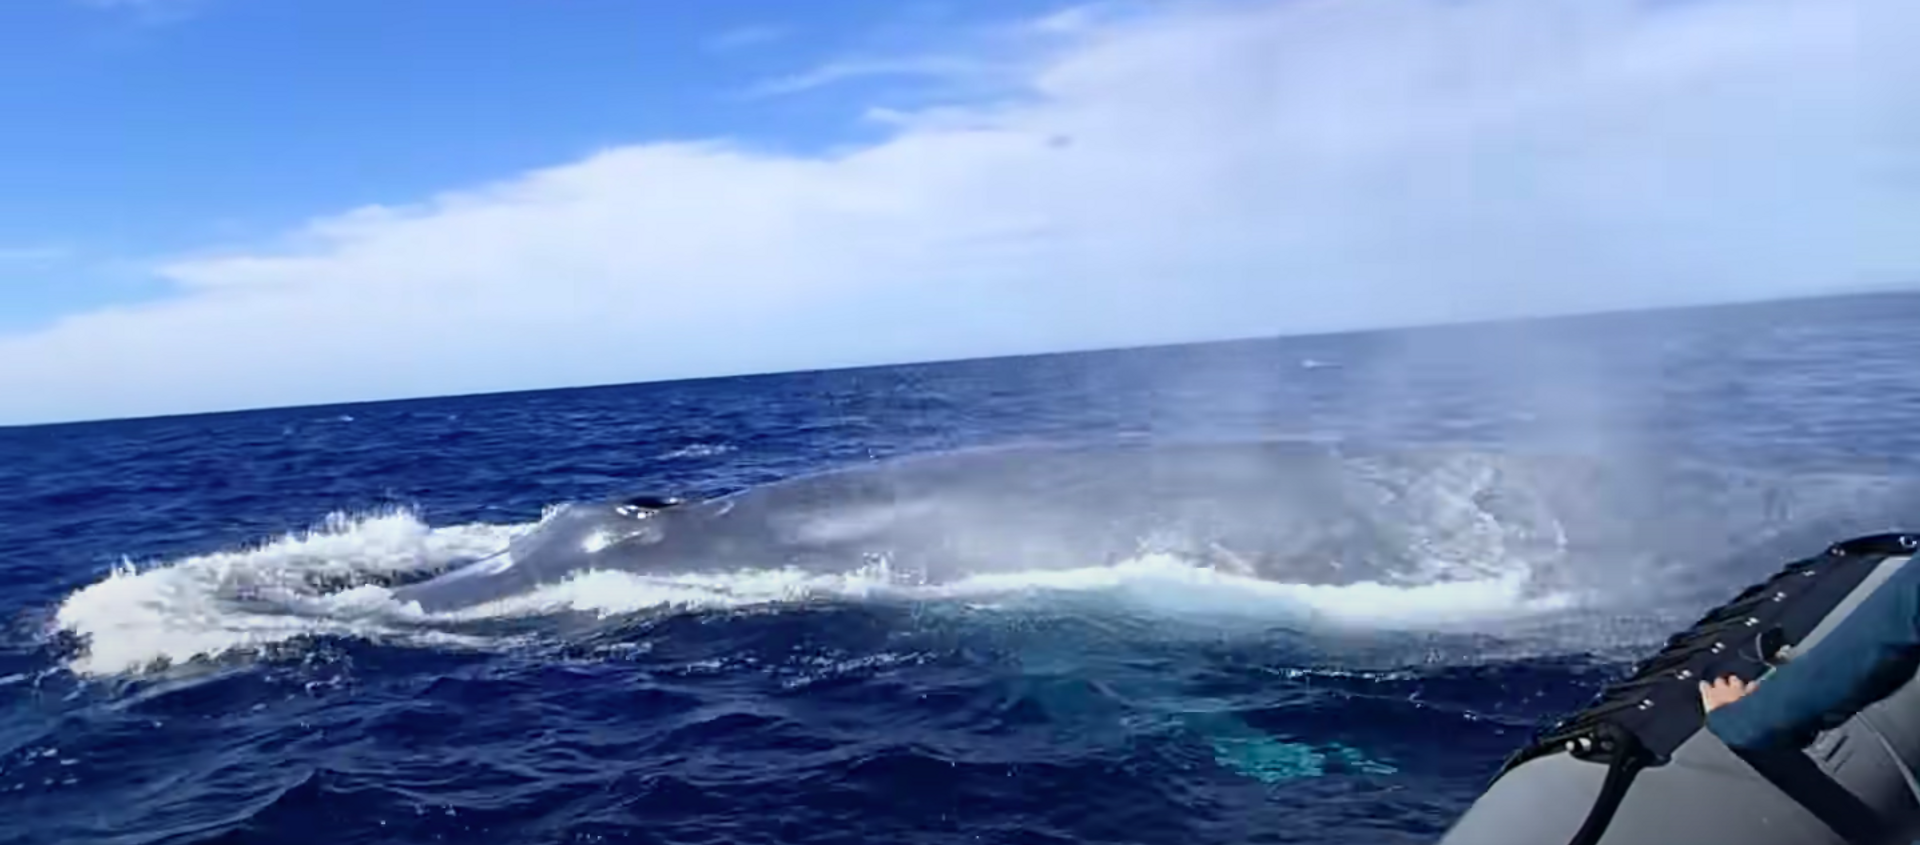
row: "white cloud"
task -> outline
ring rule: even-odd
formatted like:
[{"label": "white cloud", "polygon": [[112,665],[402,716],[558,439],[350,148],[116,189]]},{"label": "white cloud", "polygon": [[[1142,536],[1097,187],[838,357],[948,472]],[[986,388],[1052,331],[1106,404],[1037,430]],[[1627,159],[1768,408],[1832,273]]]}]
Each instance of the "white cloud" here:
[{"label": "white cloud", "polygon": [[750,89],[747,94],[758,97],[794,94],[856,79],[880,77],[905,77],[925,80],[962,79],[999,75],[1003,69],[1000,65],[965,56],[927,55],[889,58],[842,59],[824,64],[810,70],[765,81]]},{"label": "white cloud", "polygon": [[0,417],[17,421],[546,386],[1797,294],[1918,278],[1920,242],[1906,231],[1920,215],[1920,89],[1911,33],[1920,31],[1920,5],[1901,0],[1692,0],[1284,2],[1159,7],[1142,14],[1083,14],[1038,21],[1019,93],[986,101],[887,113],[891,134],[876,143],[817,156],[778,155],[727,142],[641,144],[403,207],[377,207],[319,219],[281,242],[179,260],[157,269],[180,288],[168,301],[86,314],[0,343]]}]

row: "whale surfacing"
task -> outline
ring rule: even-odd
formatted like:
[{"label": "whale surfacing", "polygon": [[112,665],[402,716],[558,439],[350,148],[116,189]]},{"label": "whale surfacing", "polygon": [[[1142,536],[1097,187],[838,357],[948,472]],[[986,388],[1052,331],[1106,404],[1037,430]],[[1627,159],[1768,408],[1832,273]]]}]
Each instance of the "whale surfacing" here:
[{"label": "whale surfacing", "polygon": [[395,592],[396,599],[437,614],[513,597],[586,571],[613,570],[655,575],[774,569],[843,574],[884,560],[893,576],[935,585],[984,573],[1087,568],[1160,553],[1254,578],[1298,584],[1421,584],[1522,572],[1542,590],[1564,589],[1567,578],[1661,560],[1718,558],[1776,527],[1783,498],[1816,494],[1803,481],[1786,490],[1738,477],[1673,472],[1637,473],[1613,463],[1461,452],[1370,454],[1301,441],[1248,443],[1012,447],[917,456],[793,478],[698,502],[648,496],[565,505],[498,554]]}]

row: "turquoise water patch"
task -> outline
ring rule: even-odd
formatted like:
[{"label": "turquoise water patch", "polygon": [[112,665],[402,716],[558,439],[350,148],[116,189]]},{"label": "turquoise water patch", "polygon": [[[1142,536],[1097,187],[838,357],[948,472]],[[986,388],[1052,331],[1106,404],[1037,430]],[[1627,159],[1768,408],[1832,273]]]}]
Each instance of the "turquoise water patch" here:
[{"label": "turquoise water patch", "polygon": [[1383,775],[1396,774],[1398,769],[1388,764],[1370,758],[1357,749],[1337,743],[1320,745],[1289,741],[1273,737],[1209,737],[1216,764],[1243,775],[1269,784],[1323,776],[1331,771]]}]

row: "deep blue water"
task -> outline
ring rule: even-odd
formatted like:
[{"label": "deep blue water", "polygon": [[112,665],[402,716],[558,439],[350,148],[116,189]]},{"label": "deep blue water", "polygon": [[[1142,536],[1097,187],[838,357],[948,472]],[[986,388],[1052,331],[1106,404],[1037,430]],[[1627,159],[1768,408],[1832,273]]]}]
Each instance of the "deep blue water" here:
[{"label": "deep blue water", "polygon": [[[1920,296],[1878,297],[850,371],[0,430],[0,599],[9,620],[0,653],[0,842],[618,842],[1185,843],[1433,841],[1536,725],[1577,705],[1669,626],[1838,534],[1920,522],[1910,484],[1920,470]],[[942,593],[695,564],[671,579],[599,577],[459,618],[409,616],[384,600],[385,588],[487,553],[560,502],[645,490],[701,497],[896,457],[1009,444],[1278,440],[1441,456],[1435,464],[1355,463],[1397,522],[1354,521],[1430,563],[1387,586],[1322,587],[1212,579],[1193,561],[1089,561],[1069,577],[1015,574],[973,592]],[[1497,515],[1541,512],[1530,491],[1594,485],[1591,506],[1556,497],[1545,520],[1602,527],[1616,558],[1551,557],[1583,567],[1552,602],[1535,583],[1510,594],[1476,577],[1533,579],[1547,570]]]}]

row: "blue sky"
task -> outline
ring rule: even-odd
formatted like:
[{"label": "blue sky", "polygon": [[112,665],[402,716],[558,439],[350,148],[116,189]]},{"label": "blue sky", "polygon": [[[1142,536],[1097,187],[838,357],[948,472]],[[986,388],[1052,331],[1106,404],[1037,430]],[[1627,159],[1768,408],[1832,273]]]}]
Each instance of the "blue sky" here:
[{"label": "blue sky", "polygon": [[275,234],[329,210],[398,202],[582,157],[602,148],[658,137],[736,137],[778,149],[809,151],[860,138],[862,127],[848,117],[879,82],[812,91],[805,98],[753,96],[761,87],[846,55],[918,49],[985,16],[1021,14],[1038,6],[992,0],[916,4],[885,0],[808,0],[802,17],[786,2],[679,3],[662,0],[407,0],[25,0],[0,5],[0,77],[29,83],[0,86],[0,112],[10,116],[0,139],[0,180],[10,195],[0,210],[0,269],[10,266],[0,328],[31,326],[88,305],[166,293],[164,286],[138,272],[142,257]]},{"label": "blue sky", "polygon": [[541,387],[1794,295],[1913,283],[1919,276],[1920,162],[1916,5],[1902,0],[1212,0],[1108,3],[572,0],[11,0],[0,12],[0,378],[0,424]]}]

